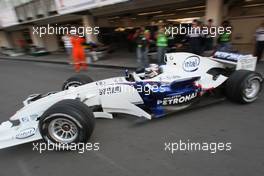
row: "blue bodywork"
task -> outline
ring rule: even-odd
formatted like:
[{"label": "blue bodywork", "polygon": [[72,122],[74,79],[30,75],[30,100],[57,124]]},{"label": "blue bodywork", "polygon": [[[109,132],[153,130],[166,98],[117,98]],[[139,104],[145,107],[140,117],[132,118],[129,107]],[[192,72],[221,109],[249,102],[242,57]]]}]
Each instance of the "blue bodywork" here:
[{"label": "blue bodywork", "polygon": [[[201,92],[201,88],[198,87],[193,83],[197,80],[201,78],[199,77],[193,77],[195,78],[190,78],[185,80],[175,81],[171,83],[155,82],[142,81],[140,82],[135,82],[131,84],[130,85],[134,87],[142,98],[144,102],[144,104],[139,106],[150,111],[153,115],[157,117],[161,116],[166,113],[166,106],[180,106],[184,104],[190,103],[193,99],[198,97],[200,92]],[[179,101],[181,100],[182,102]]]}]

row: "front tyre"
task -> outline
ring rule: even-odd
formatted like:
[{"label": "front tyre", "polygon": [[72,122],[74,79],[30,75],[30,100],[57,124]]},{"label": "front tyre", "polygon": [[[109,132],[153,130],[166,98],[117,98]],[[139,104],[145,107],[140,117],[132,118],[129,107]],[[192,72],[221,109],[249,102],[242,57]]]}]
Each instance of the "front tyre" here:
[{"label": "front tyre", "polygon": [[240,70],[236,71],[230,76],[225,85],[226,85],[225,89],[226,95],[230,100],[241,103],[251,103],[255,101],[258,97],[258,96],[262,89],[262,84],[263,80],[262,76],[258,73],[252,71],[244,70]]},{"label": "front tyre", "polygon": [[74,75],[76,76],[71,77],[65,81],[62,87],[62,90],[67,90],[71,87],[79,87],[79,86],[93,82],[93,81],[89,76],[80,74],[78,75]]},{"label": "front tyre", "polygon": [[39,124],[40,133],[45,141],[51,144],[65,144],[69,145],[72,144],[85,143],[89,140],[92,133],[94,129],[95,123],[94,117],[93,113],[88,106],[78,100],[62,100],[51,107],[44,113],[40,119]]}]

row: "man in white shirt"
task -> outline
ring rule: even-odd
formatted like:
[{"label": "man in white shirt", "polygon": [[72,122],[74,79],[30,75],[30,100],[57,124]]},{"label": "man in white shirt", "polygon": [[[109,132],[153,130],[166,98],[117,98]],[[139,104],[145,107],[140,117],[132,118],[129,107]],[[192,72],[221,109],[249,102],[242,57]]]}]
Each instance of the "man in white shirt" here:
[{"label": "man in white shirt", "polygon": [[64,43],[64,47],[68,56],[70,60],[71,63],[72,48],[71,37],[68,33],[67,35],[62,36],[62,40]]},{"label": "man in white shirt", "polygon": [[259,28],[257,28],[256,33],[256,55],[259,62],[261,60],[263,56],[264,44],[264,22],[263,20]]}]

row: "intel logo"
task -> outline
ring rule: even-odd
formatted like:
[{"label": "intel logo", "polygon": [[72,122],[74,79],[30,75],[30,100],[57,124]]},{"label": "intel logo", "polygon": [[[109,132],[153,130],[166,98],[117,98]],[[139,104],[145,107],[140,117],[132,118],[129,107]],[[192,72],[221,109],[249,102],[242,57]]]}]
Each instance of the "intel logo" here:
[{"label": "intel logo", "polygon": [[198,70],[198,69],[200,62],[200,58],[196,56],[191,56],[186,59],[185,60],[183,63],[183,69],[187,72],[193,72],[197,70]]},{"label": "intel logo", "polygon": [[35,128],[30,128],[23,130],[18,134],[16,136],[17,139],[23,139],[33,136],[35,134],[36,130]]}]

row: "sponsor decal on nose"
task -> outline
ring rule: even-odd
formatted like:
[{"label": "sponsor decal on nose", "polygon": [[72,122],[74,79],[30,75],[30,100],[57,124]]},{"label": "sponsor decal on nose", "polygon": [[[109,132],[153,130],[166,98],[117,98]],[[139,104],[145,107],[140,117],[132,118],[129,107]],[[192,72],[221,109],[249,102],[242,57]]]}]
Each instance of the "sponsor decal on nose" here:
[{"label": "sponsor decal on nose", "polygon": [[197,56],[191,56],[187,58],[186,58],[183,63],[183,69],[187,72],[193,72],[197,70],[198,70],[198,69],[200,62],[200,58]]},{"label": "sponsor decal on nose", "polygon": [[16,136],[17,139],[23,139],[33,136],[35,134],[36,130],[35,128],[27,128],[29,129],[25,129],[19,132]]}]

